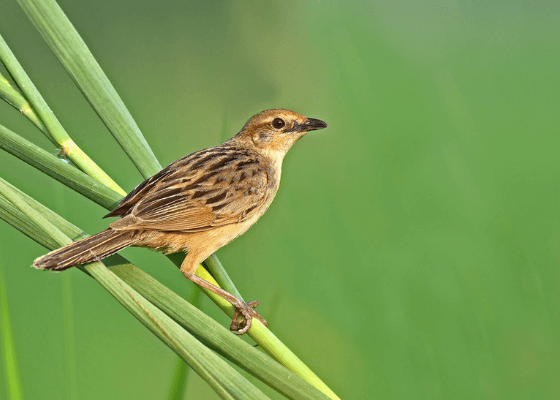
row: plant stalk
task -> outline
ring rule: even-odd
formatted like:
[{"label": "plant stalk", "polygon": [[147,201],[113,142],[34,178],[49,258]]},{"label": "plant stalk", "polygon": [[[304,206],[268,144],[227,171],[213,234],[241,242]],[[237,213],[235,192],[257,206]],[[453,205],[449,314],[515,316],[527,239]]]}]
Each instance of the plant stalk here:
[{"label": "plant stalk", "polygon": [[[242,368],[285,396],[291,399],[327,399],[320,391],[268,356],[231,333],[219,323],[211,318],[194,306],[121,256],[117,254],[104,260],[104,264],[116,275],[142,296],[161,310],[208,347]],[[33,240],[50,249],[60,247],[58,243],[40,229],[8,200],[0,192],[0,217]],[[65,235],[71,238],[81,238],[88,235],[77,227],[0,178],[0,182],[17,194],[20,201],[26,204],[58,228]],[[81,266],[77,268],[87,273]]]},{"label": "plant stalk", "polygon": [[[28,100],[26,108],[19,110],[28,118],[41,130],[50,141],[60,146],[60,151],[62,155],[66,156],[80,169],[115,191],[123,195],[127,195],[106,173],[77,146],[64,129],[37,89],[15,57],[0,34],[0,59]],[[46,129],[41,129],[34,120],[38,116]],[[33,110],[28,106],[33,105]],[[16,102],[21,103],[22,99]],[[1,87],[5,87],[5,83]]]},{"label": "plant stalk", "polygon": [[139,128],[116,91],[83,40],[57,3],[53,0],[18,0],[19,4],[83,93],[111,133],[144,177],[146,179],[157,173],[161,168],[155,156],[148,145]]},{"label": "plant stalk", "polygon": [[[155,306],[148,301],[108,269],[101,262],[95,262],[77,268],[86,272],[96,280],[107,290],[140,321],[205,379],[223,399],[268,399],[265,395],[238,373],[224,361],[207,348]],[[26,199],[6,183],[0,179],[0,193],[42,233],[51,237],[55,241],[57,246],[63,246],[73,241],[30,205]]]}]

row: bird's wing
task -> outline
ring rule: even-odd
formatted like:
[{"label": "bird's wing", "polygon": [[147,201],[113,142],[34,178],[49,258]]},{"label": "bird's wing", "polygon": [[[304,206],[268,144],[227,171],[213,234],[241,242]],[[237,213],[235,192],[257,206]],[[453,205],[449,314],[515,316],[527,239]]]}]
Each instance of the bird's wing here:
[{"label": "bird's wing", "polygon": [[152,182],[148,182],[141,188],[137,188],[128,201],[126,215],[121,219],[112,223],[111,227],[118,230],[141,229],[190,232],[201,231],[245,220],[257,212],[266,199],[268,183],[268,173],[259,161],[257,153],[234,151],[220,151],[216,150],[179,165]]},{"label": "bird's wing", "polygon": [[155,190],[167,181],[175,179],[177,174],[181,172],[185,178],[195,174],[197,169],[191,167],[197,162],[201,160],[211,152],[212,148],[199,151],[188,155],[174,162],[153,176],[141,183],[122,200],[117,207],[102,218],[117,216],[123,216],[129,213],[136,204],[148,193]]}]

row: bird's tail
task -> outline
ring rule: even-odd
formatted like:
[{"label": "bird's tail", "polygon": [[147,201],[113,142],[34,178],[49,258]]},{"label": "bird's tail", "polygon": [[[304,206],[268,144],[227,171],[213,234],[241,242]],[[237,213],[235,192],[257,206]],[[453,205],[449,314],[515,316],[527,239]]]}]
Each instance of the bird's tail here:
[{"label": "bird's tail", "polygon": [[133,244],[138,241],[134,231],[119,231],[109,228],[95,235],[76,241],[36,259],[33,264],[34,268],[60,271],[74,266],[81,265],[105,258]]}]

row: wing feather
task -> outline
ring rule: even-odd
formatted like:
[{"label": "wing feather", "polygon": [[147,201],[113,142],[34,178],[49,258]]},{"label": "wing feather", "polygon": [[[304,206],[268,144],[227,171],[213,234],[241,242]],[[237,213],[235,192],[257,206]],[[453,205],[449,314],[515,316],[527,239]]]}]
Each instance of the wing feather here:
[{"label": "wing feather", "polygon": [[137,187],[110,215],[124,215],[121,219],[112,223],[111,228],[120,230],[141,229],[190,232],[201,231],[232,223],[241,222],[254,214],[266,200],[268,184],[268,172],[259,161],[259,154],[248,150],[214,148],[214,152],[207,151],[199,152],[178,161]]}]

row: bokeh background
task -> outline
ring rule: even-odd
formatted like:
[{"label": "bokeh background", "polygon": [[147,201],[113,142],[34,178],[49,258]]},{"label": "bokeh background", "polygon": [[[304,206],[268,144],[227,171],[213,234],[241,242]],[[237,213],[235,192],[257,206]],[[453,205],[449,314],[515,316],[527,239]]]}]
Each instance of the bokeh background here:
[{"label": "bokeh background", "polygon": [[[61,0],[60,4],[79,31],[124,100],[163,166],[197,149],[214,146],[236,133],[250,116],[266,108],[287,108],[328,122],[329,128],[306,136],[285,159],[281,189],[271,209],[252,230],[217,253],[246,299],[261,299],[260,312],[271,321],[272,330],[343,399],[556,399],[560,390],[560,78],[560,6],[557,2],[363,1],[215,1]],[[162,399],[168,393],[177,357],[92,280],[75,270],[59,274],[43,273],[28,267],[45,250],[0,220],[0,269],[10,314],[24,393],[27,399]],[[1,0],[0,31],[74,140],[128,191],[142,180],[14,0]],[[104,210],[4,152],[0,156],[0,175],[91,234],[105,228]],[[186,298],[194,286],[158,255],[142,249],[127,249],[124,255]],[[0,103],[0,123],[53,152],[53,146],[14,109]],[[219,398],[196,374],[189,375],[188,399]],[[227,326],[227,318],[206,298],[201,308]],[[5,373],[0,367],[0,399],[7,396]],[[281,397],[259,384],[273,398]]]}]

